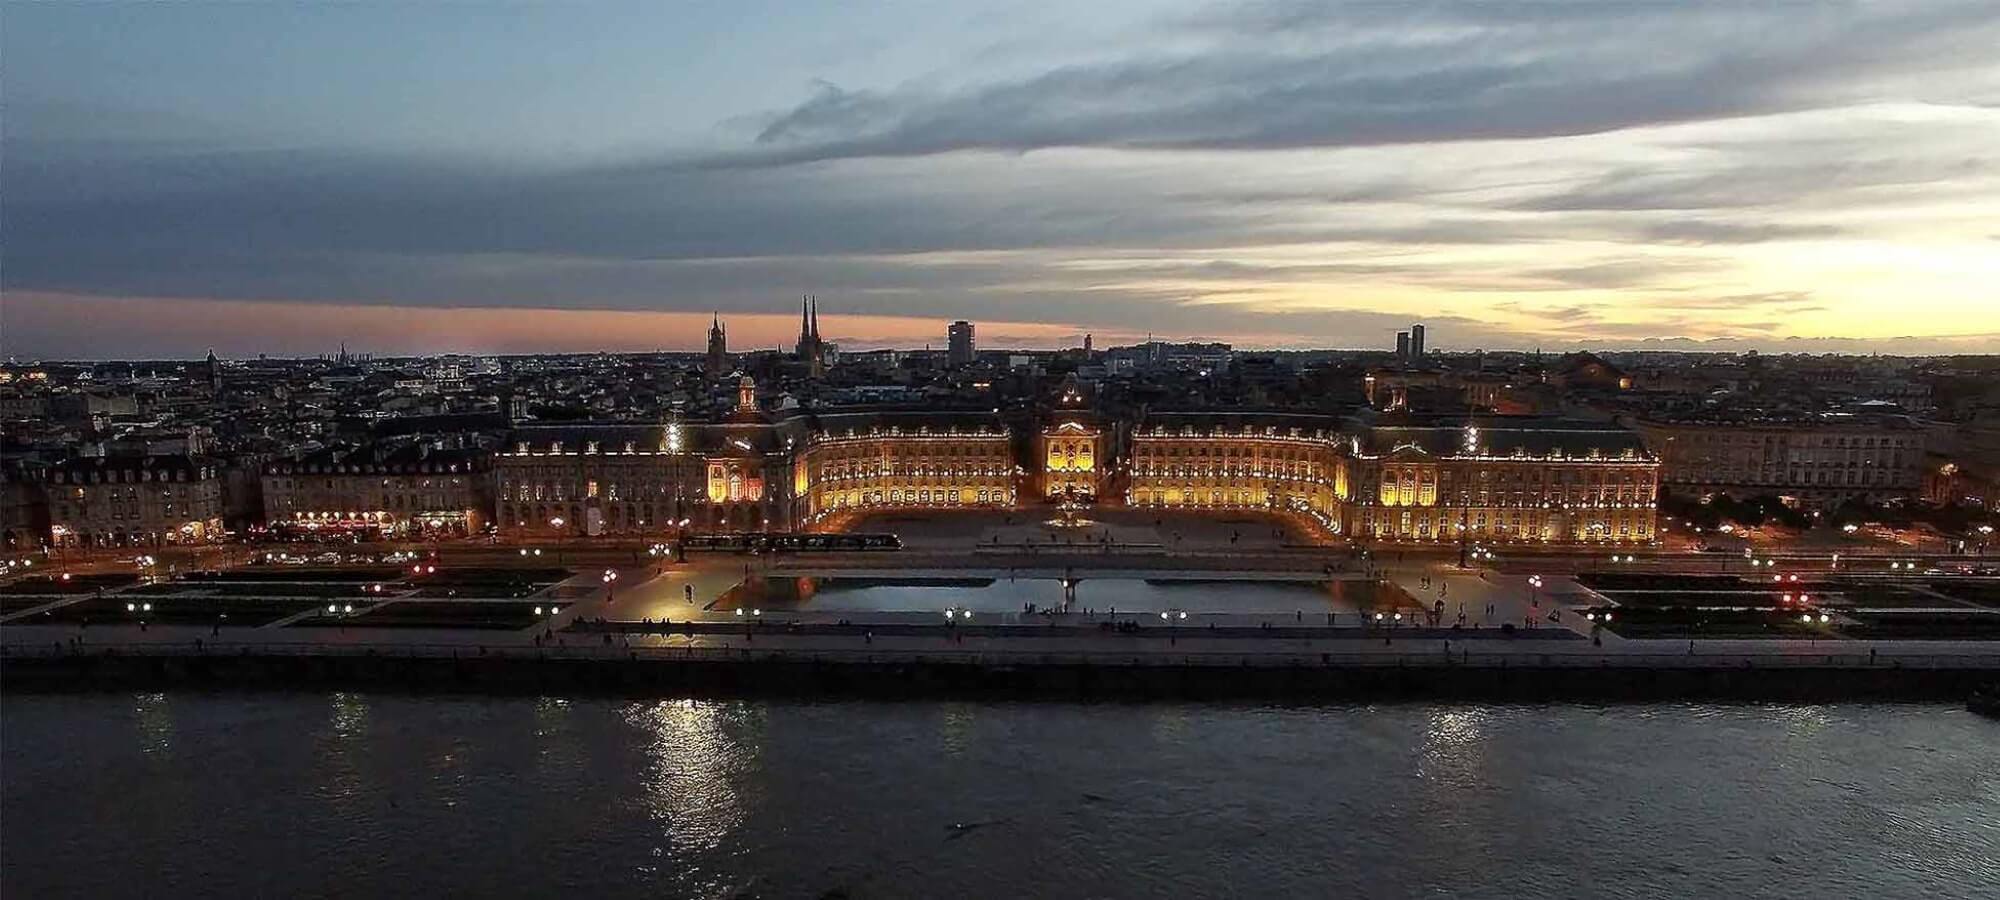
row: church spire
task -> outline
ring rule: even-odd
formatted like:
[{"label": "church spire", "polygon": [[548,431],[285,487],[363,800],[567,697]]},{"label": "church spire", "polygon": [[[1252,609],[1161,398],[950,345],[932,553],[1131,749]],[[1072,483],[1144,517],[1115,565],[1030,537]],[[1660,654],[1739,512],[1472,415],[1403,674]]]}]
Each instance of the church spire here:
[{"label": "church spire", "polygon": [[817,322],[817,297],[811,298],[811,336],[815,345],[819,344],[820,340],[820,334]]}]

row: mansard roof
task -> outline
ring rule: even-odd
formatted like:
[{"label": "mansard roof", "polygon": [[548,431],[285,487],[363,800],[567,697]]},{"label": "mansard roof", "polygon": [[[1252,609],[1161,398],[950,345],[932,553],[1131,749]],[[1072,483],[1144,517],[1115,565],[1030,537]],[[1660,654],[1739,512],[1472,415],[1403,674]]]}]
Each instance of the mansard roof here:
[{"label": "mansard roof", "polygon": [[274,460],[264,467],[265,474],[283,475],[316,474],[376,475],[473,473],[486,470],[490,461],[490,452],[477,449],[427,449],[419,444],[407,444],[392,448],[354,447],[342,446],[325,448],[296,460]]},{"label": "mansard roof", "polygon": [[671,424],[611,423],[565,423],[544,425],[521,425],[510,431],[502,453],[515,453],[525,443],[530,453],[621,453],[626,452],[663,453],[675,442],[670,439],[670,429],[677,429],[680,452],[718,455],[742,452],[739,441],[749,445],[752,452],[773,452],[783,448],[785,436],[771,423],[681,423]]},{"label": "mansard roof", "polygon": [[1362,429],[1355,437],[1357,450],[1362,456],[1378,457],[1412,451],[1443,458],[1471,456],[1508,457],[1512,456],[1651,460],[1638,434],[1612,425],[1559,421],[1489,425],[1471,421],[1455,426],[1379,426]]},{"label": "mansard roof", "polygon": [[72,456],[49,468],[46,475],[51,482],[77,484],[115,482],[200,480],[215,477],[218,470],[215,462],[205,457],[185,455],[133,455]]},{"label": "mansard roof", "polygon": [[1272,410],[1224,410],[1220,411],[1158,411],[1146,413],[1134,430],[1141,434],[1166,432],[1174,435],[1190,428],[1197,433],[1242,434],[1246,428],[1257,434],[1272,430],[1279,435],[1290,435],[1295,429],[1300,436],[1335,437],[1342,429],[1343,420],[1336,416],[1318,413]]}]

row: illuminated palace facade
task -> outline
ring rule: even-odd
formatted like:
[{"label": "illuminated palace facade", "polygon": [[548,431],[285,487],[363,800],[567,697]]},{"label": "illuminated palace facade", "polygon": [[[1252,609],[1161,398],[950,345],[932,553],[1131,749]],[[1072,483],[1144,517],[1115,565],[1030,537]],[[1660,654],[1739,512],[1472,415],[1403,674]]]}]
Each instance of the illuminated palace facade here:
[{"label": "illuminated palace facade", "polygon": [[1017,503],[1016,484],[1020,471],[1014,462],[1010,429],[994,415],[982,414],[865,412],[809,416],[790,424],[804,432],[794,465],[793,484],[801,525],[817,525],[839,514],[898,508],[1011,508]]},{"label": "illuminated palace facade", "polygon": [[1634,434],[1617,428],[1575,423],[1550,423],[1527,427],[1379,427],[1366,429],[1349,439],[1349,480],[1353,489],[1344,520],[1353,537],[1419,541],[1468,539],[1485,542],[1642,543],[1655,540],[1659,467]]},{"label": "illuminated palace facade", "polygon": [[1308,416],[1239,416],[1156,415],[1132,431],[1125,501],[1136,507],[1257,510],[1288,512],[1305,516],[1333,534],[1342,531],[1340,519],[1348,490],[1348,467],[1334,419]]},{"label": "illuminated palace facade", "polygon": [[855,514],[898,509],[1010,509],[1051,502],[1122,505],[1143,509],[1265,512],[1312,522],[1325,534],[1397,542],[1453,541],[1641,544],[1654,540],[1659,465],[1632,433],[1607,426],[1543,421],[1505,426],[1379,426],[1303,414],[1147,414],[1126,425],[1077,410],[1056,410],[1024,423],[990,411],[790,411],[772,418],[757,412],[748,386],[737,413],[718,423],[521,426],[494,460],[495,521],[503,536],[663,536],[683,531],[787,531],[843,528]]},{"label": "illuminated palace facade", "polygon": [[1339,428],[1334,420],[1301,416],[1167,416],[1154,417],[1131,432],[1127,502],[1135,507],[1262,511],[1300,515],[1332,533],[1363,539],[1413,542],[1471,540],[1492,543],[1643,543],[1655,540],[1659,466],[1631,432],[1604,426],[1553,422],[1517,427],[1440,426]]},{"label": "illuminated palace facade", "polygon": [[893,509],[1012,508],[1019,500],[1010,431],[994,414],[920,411],[802,412],[771,419],[756,411],[753,386],[745,382],[736,411],[721,423],[689,423],[533,426],[517,427],[495,459],[496,523],[501,534],[514,537],[643,536],[683,531],[791,531],[832,523],[837,514]]}]

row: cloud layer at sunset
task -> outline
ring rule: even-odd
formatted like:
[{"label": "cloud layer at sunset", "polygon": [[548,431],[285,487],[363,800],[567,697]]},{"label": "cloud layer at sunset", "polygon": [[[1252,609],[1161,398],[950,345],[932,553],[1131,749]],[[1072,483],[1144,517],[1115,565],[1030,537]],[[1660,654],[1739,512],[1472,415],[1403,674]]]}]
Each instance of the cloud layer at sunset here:
[{"label": "cloud layer at sunset", "polygon": [[315,352],[339,341],[384,352],[696,348],[711,309],[728,318],[740,346],[784,343],[798,294],[821,296],[831,337],[853,346],[939,342],[945,319],[978,319],[984,342],[1050,345],[1093,331],[1102,343],[1153,334],[1272,346],[1386,346],[1394,330],[1423,319],[1440,348],[1631,346],[1974,352],[2000,348],[2000,23],[1990,2],[1751,4],[1326,4],[1272,2],[1164,7],[930,4],[862,12],[850,5],[489,7],[8,6],[0,62],[10,92],[0,191],[0,344],[9,355],[89,356]]}]

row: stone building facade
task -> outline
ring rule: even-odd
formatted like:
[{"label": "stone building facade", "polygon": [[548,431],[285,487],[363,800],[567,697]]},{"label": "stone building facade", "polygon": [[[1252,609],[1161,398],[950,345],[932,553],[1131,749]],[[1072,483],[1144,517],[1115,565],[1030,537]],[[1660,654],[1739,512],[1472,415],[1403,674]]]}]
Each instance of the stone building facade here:
[{"label": "stone building facade", "polygon": [[1926,435],[1919,427],[1895,416],[1836,416],[1786,421],[1705,419],[1640,420],[1635,429],[1660,461],[1662,485],[1670,492],[1695,499],[1724,493],[1742,500],[1762,494],[1790,498],[1803,507],[1817,508],[1856,498],[1872,502],[1915,497],[1922,487]]},{"label": "stone building facade", "polygon": [[837,513],[887,508],[1011,508],[1017,501],[1017,467],[1013,459],[1009,429],[996,417],[979,414],[933,414],[895,415],[856,413],[816,416],[797,424],[806,431],[794,468],[794,492],[802,501],[802,522],[812,525]]},{"label": "stone building facade", "polygon": [[90,548],[105,547],[157,547],[168,544],[190,544],[219,540],[223,535],[223,504],[221,474],[216,462],[205,457],[181,456],[130,456],[74,457],[48,469],[45,483],[51,536],[55,545]]},{"label": "stone building facade", "polygon": [[1131,431],[1124,501],[1135,507],[1228,510],[1257,510],[1300,514],[1337,534],[1341,529],[1341,510],[1348,492],[1346,456],[1334,421],[1318,417],[1264,417],[1260,420],[1226,416],[1166,416],[1155,416]]},{"label": "stone building facade", "polygon": [[343,448],[322,451],[302,458],[273,461],[264,466],[261,483],[266,526],[284,535],[372,539],[460,538],[483,533],[491,517],[491,454],[477,450],[435,449],[422,445],[407,445],[397,448]]},{"label": "stone building facade", "polygon": [[1490,543],[1645,543],[1656,539],[1659,465],[1632,432],[1610,427],[1557,423],[1530,426],[1380,427],[1363,430],[1350,439],[1348,467],[1351,491],[1345,513],[1346,531],[1352,537],[1416,542],[1469,540]]}]

